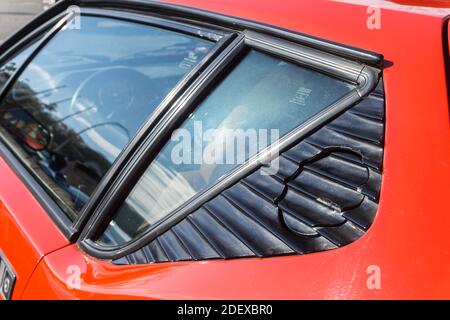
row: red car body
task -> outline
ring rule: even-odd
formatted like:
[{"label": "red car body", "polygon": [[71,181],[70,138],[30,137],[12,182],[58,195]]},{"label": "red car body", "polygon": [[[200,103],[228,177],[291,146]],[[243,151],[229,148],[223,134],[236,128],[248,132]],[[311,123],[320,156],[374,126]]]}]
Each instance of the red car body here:
[{"label": "red car body", "polygon": [[[280,1],[250,0],[169,0],[166,2],[197,8],[264,23],[325,39],[334,42],[383,54],[385,61],[383,75],[386,98],[386,122],[383,176],[378,215],[370,230],[358,241],[339,249],[311,254],[280,257],[243,259],[224,261],[173,262],[150,265],[119,266],[89,256],[65,237],[22,181],[4,160],[0,158],[0,249],[9,261],[17,277],[12,299],[315,299],[450,299],[450,152],[449,101],[446,73],[449,37],[447,26],[450,3],[446,1],[362,1],[286,0]],[[380,29],[369,29],[366,25],[370,13],[369,5],[380,9]],[[367,285],[371,272],[370,266],[379,266],[381,288],[375,289]],[[80,285],[73,289],[67,281],[72,274],[69,265],[81,266]]]}]

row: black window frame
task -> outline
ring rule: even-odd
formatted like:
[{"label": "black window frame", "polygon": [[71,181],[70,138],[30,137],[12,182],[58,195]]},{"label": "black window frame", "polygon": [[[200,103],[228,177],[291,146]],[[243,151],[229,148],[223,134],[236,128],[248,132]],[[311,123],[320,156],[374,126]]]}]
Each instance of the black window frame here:
[{"label": "black window frame", "polygon": [[[177,31],[186,32],[186,28],[195,30],[195,34],[207,37],[214,33],[223,35],[216,46],[165,98],[121,153],[97,187],[89,202],[74,222],[70,221],[44,189],[6,144],[0,138],[0,153],[24,182],[70,242],[76,242],[87,253],[100,259],[116,259],[137,250],[168,228],[215,194],[253,169],[257,162],[253,158],[229,173],[227,177],[201,193],[180,212],[162,226],[152,229],[130,243],[116,247],[100,247],[92,239],[115,212],[114,208],[123,201],[137,180],[141,169],[148,165],[175,128],[181,123],[187,113],[193,109],[210,88],[220,81],[223,74],[235,66],[236,62],[251,48],[270,54],[356,84],[357,88],[337,104],[327,108],[300,130],[296,129],[283,138],[282,148],[336,115],[344,111],[371,91],[378,81],[383,61],[382,55],[354,48],[257,22],[227,16],[197,9],[155,1],[63,0],[42,14],[0,46],[0,52],[4,51],[0,61],[22,48],[39,34],[65,17],[67,8],[72,5],[81,6],[81,14],[87,13],[143,23],[150,21],[166,24],[165,28],[173,28]],[[32,55],[36,55],[46,43],[45,38]]]}]

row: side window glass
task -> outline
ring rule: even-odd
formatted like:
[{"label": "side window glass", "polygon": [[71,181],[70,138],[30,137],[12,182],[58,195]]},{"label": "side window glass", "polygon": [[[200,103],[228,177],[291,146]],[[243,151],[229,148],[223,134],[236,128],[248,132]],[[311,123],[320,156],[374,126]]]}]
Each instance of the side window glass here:
[{"label": "side window glass", "polygon": [[[26,68],[0,105],[0,132],[23,156],[29,169],[40,181],[70,218],[74,219],[86,203],[102,178],[125,146],[143,123],[169,92],[213,47],[215,43],[192,36],[151,26],[115,19],[86,16],[81,16],[78,29],[65,28],[55,35]],[[4,73],[16,66],[17,62],[6,67]]]},{"label": "side window glass", "polygon": [[17,55],[10,59],[0,66],[0,92],[2,91],[6,83],[17,70],[17,69],[21,67],[25,61],[33,52],[37,48],[39,41],[35,40],[29,45],[20,51]]},{"label": "side window glass", "polygon": [[250,51],[228,76],[211,92],[173,135],[171,140],[163,148],[145,172],[140,180],[128,196],[98,241],[107,245],[123,244],[140,235],[198,193],[215,183],[225,174],[254,155],[259,151],[294,129],[354,89],[353,85],[317,72],[257,51]]}]

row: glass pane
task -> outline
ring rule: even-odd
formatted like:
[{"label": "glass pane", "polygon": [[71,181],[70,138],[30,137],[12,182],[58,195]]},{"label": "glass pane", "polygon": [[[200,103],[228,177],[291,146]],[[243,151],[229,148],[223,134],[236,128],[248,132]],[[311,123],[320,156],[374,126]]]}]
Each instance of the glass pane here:
[{"label": "glass pane", "polygon": [[0,66],[0,93],[6,83],[18,68],[20,68],[25,61],[32,53],[38,45],[39,41],[37,40],[33,41],[32,44],[27,47],[21,51],[14,57],[5,63],[4,65]]},{"label": "glass pane", "polygon": [[154,27],[114,19],[82,16],[78,29],[67,28],[58,33],[33,60],[20,77],[0,106],[0,124],[23,150],[30,162],[30,167],[52,193],[63,209],[73,218],[83,207],[100,181],[124,147],[142,124],[183,76],[199,62],[215,43],[194,37]]},{"label": "glass pane", "polygon": [[304,122],[352,90],[355,86],[322,74],[256,51],[251,51],[223,81],[198,107],[188,118],[157,156],[116,214],[113,220],[99,241],[105,244],[120,244],[134,238],[198,193],[214,183],[222,176],[262,149]]}]

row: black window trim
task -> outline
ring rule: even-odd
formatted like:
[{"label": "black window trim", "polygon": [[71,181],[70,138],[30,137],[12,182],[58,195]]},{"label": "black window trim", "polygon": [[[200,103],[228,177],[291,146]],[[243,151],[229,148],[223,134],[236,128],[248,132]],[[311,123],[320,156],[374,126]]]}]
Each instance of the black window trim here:
[{"label": "black window trim", "polygon": [[235,62],[246,52],[252,48],[307,67],[311,68],[358,85],[350,93],[289,133],[281,139],[278,145],[281,152],[325,122],[343,112],[368,94],[375,88],[379,78],[380,70],[357,62],[342,58],[308,47],[253,31],[243,31],[239,36],[207,69],[180,98],[143,143],[139,149],[113,183],[96,209],[80,237],[79,246],[90,255],[103,259],[118,259],[139,249],[180,221],[210,199],[259,167],[261,162],[266,163],[274,157],[273,151],[276,146],[270,146],[227,174],[213,185],[199,193],[180,207],[155,224],[142,235],[123,245],[106,247],[93,241],[100,233],[139,179],[141,175],[166,142],[172,131],[178,127],[188,114],[194,110],[201,97],[216,83],[220,83],[222,74],[235,66]]},{"label": "black window trim", "polygon": [[[29,23],[14,33],[8,38],[0,44],[0,52],[4,52],[0,56],[0,63],[2,63],[6,60],[13,54],[20,50],[29,43],[37,36],[50,29],[48,28],[58,22],[66,13],[67,6],[61,1],[56,4],[49,9],[43,12],[30,21]],[[73,1],[66,0],[66,2],[72,3]]]},{"label": "black window trim", "polygon": [[21,50],[25,48],[31,43],[38,37],[45,34],[47,32],[63,17],[63,14],[59,14],[41,25],[36,29],[29,33],[19,41],[15,45],[11,47],[3,45],[7,42],[4,42],[0,47],[0,52],[5,52],[0,55],[0,65],[7,63],[10,58],[21,51]]},{"label": "black window trim", "polygon": [[230,33],[219,29],[205,28],[195,24],[188,24],[183,22],[179,22],[175,20],[170,20],[170,18],[163,18],[147,14],[136,12],[118,11],[118,10],[98,8],[84,7],[80,7],[80,11],[82,15],[89,16],[104,17],[117,19],[119,20],[142,24],[156,27],[201,38],[209,40],[217,43],[223,38],[229,36]]},{"label": "black window trim", "polygon": [[130,11],[138,11],[160,16],[169,17],[174,20],[191,23],[200,24],[207,26],[221,27],[230,30],[238,31],[253,30],[265,35],[273,36],[300,44],[345,58],[363,63],[371,66],[382,67],[383,55],[374,52],[350,46],[302,33],[264,23],[246,19],[227,15],[187,6],[162,2],[157,0],[73,0],[71,1],[65,0],[61,2],[73,2],[77,5],[104,8],[118,9]]},{"label": "black window trim", "polygon": [[[106,17],[155,26],[207,39],[216,43],[209,53],[189,72],[183,78],[169,93],[143,125],[121,153],[100,183],[86,206],[73,222],[68,216],[58,205],[39,181],[41,179],[32,172],[17,153],[12,143],[0,135],[0,154],[25,184],[58,227],[69,241],[75,242],[79,235],[92,210],[109,184],[121,167],[126,163],[129,156],[154,124],[157,123],[167,108],[193,81],[202,71],[226,46],[235,35],[231,33],[211,30],[173,21],[169,19],[161,19],[150,16],[131,13],[82,7],[80,11],[80,15]],[[69,5],[63,6],[64,0],[58,4],[54,12],[57,16],[40,15],[29,24],[34,24],[36,19],[41,21],[41,26],[33,31],[26,27],[10,38],[6,42],[18,41],[15,45],[4,45],[0,46],[5,52],[0,57],[0,62],[5,62],[13,55],[29,44],[40,35],[44,35],[35,49],[19,68],[9,78],[0,92],[0,102],[4,98],[18,78],[38,53],[77,13],[67,9],[72,1],[66,1]],[[24,30],[29,32],[22,38],[17,35],[22,34]]]}]

